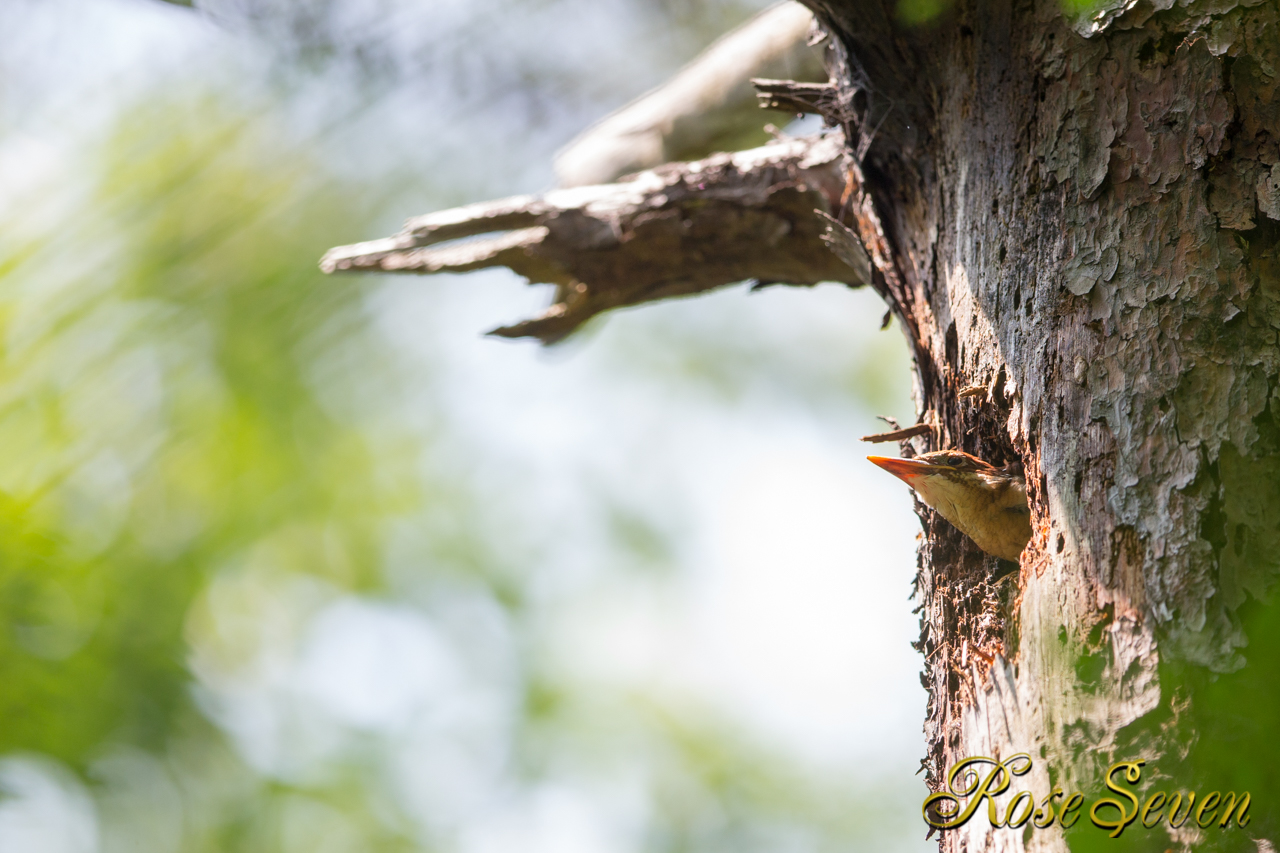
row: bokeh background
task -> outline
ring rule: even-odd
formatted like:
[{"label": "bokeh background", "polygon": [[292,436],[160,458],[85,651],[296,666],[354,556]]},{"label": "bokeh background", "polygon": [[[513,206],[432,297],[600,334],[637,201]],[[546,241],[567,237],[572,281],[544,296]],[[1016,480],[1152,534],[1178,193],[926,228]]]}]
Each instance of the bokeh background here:
[{"label": "bokeh background", "polygon": [[4,0],[0,5],[0,723],[0,852],[83,853],[446,851],[450,853],[929,850],[921,819],[924,699],[911,597],[917,527],[906,488],[862,461],[878,413],[913,421],[906,345],[873,293],[836,287],[742,289],[614,314],[554,349],[482,337],[482,331],[539,311],[548,295],[504,271],[440,278],[321,277],[315,263],[327,247],[391,233],[407,215],[552,186],[551,155],[591,121],[653,86],[764,3],[741,0],[210,0],[194,10],[152,0]]}]

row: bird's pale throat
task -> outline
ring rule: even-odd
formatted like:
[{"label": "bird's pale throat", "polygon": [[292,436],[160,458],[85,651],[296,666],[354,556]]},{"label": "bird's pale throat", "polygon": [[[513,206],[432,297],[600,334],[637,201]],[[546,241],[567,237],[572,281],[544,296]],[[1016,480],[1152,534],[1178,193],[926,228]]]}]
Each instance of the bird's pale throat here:
[{"label": "bird's pale throat", "polygon": [[913,459],[871,456],[869,460],[903,480],[916,491],[921,500],[972,540],[986,553],[1016,562],[1031,536],[1030,516],[1024,479],[1021,475],[995,466],[962,451],[946,450],[924,454]]}]

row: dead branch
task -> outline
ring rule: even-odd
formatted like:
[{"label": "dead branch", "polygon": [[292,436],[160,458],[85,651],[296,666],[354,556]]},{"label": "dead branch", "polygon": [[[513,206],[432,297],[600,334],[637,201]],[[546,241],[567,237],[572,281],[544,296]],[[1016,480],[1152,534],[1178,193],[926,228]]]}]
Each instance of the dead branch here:
[{"label": "dead branch", "polygon": [[835,125],[840,112],[839,98],[836,85],[829,83],[808,83],[791,80],[780,80],[761,78],[754,78],[750,81],[755,88],[759,108],[785,111],[800,114],[819,114]]},{"label": "dead branch", "polygon": [[934,427],[929,424],[918,424],[913,426],[884,433],[862,436],[860,441],[871,443],[882,443],[894,441],[903,441],[921,435],[934,433]]},{"label": "dead branch", "polygon": [[782,140],[750,151],[722,154],[697,162],[668,164],[613,184],[574,188],[471,205],[413,218],[393,237],[331,249],[320,262],[324,272],[364,271],[437,273],[505,266],[534,282],[556,285],[553,305],[542,316],[492,331],[504,337],[533,336],[548,344],[562,339],[593,316],[613,308],[701,292],[744,280],[806,286],[830,280],[856,286],[871,283],[871,262],[857,235],[829,214],[838,214],[850,164],[841,137],[833,135]]},{"label": "dead branch", "polygon": [[711,45],[668,81],[592,125],[557,154],[554,167],[562,187],[611,182],[621,175],[672,161],[697,159],[713,152],[746,148],[763,143],[766,137],[762,129],[767,121],[783,123],[785,116],[763,116],[756,107],[751,77],[782,77],[823,82],[828,78],[822,60],[822,51],[809,45],[813,14],[799,3],[787,1],[771,6]]}]

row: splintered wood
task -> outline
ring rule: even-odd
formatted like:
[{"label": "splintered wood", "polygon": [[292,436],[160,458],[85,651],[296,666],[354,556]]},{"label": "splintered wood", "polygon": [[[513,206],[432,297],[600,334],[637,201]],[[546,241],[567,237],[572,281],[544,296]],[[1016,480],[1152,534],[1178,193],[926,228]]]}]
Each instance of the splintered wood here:
[{"label": "splintered wood", "polygon": [[562,339],[595,315],[610,309],[698,293],[745,280],[806,286],[828,281],[860,286],[871,282],[871,262],[857,236],[837,220],[850,162],[840,134],[781,140],[760,148],[687,163],[674,163],[624,178],[617,183],[560,190],[470,205],[410,219],[399,233],[388,238],[334,248],[320,262],[324,272],[461,272],[504,265],[533,282],[555,285],[553,304],[540,316],[492,331],[503,337],[535,337],[548,344]]}]

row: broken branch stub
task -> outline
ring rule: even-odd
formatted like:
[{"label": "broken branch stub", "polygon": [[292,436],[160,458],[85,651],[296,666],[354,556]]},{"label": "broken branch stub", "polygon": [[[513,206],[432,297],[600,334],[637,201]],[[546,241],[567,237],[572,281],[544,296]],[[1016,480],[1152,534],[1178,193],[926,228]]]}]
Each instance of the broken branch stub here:
[{"label": "broken branch stub", "polygon": [[779,110],[799,114],[819,114],[833,127],[838,123],[841,109],[837,87],[830,83],[811,83],[761,78],[753,78],[751,82],[756,90],[758,106],[763,109]]},{"label": "broken branch stub", "polygon": [[561,186],[580,186],[612,182],[622,175],[652,168],[667,162],[702,158],[718,151],[740,150],[763,144],[768,137],[763,128],[766,120],[757,109],[750,78],[759,77],[784,77],[808,81],[826,81],[823,52],[811,38],[813,14],[801,4],[787,1],[772,5],[715,42],[668,81],[590,126],[555,155],[554,169]]},{"label": "broken branch stub", "polygon": [[753,150],[715,156],[691,163],[672,163],[628,177],[614,184],[580,187],[465,206],[412,219],[393,237],[331,249],[320,262],[323,272],[365,271],[430,273],[461,272],[504,265],[533,282],[556,285],[554,303],[543,315],[491,332],[504,337],[535,337],[548,344],[561,340],[593,316],[613,308],[698,293],[745,280],[802,285],[830,281],[859,286],[870,283],[871,262],[855,234],[829,215],[839,212],[850,162],[839,134],[781,140]]}]

